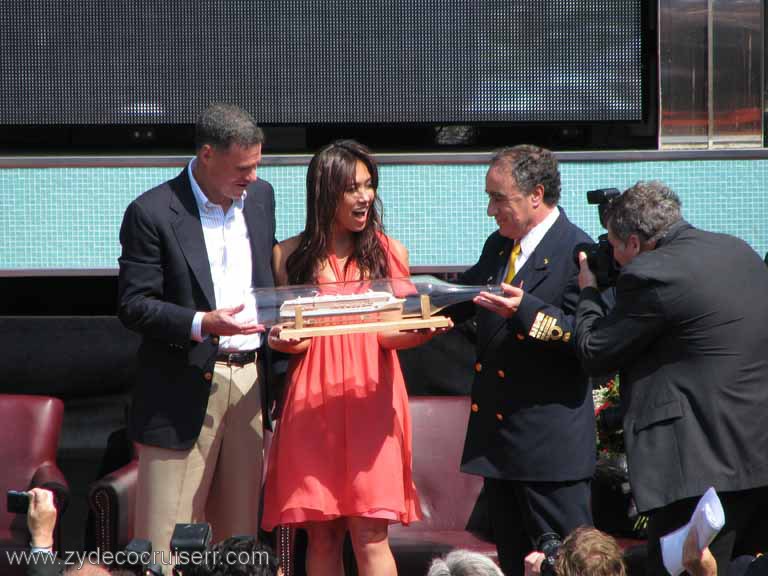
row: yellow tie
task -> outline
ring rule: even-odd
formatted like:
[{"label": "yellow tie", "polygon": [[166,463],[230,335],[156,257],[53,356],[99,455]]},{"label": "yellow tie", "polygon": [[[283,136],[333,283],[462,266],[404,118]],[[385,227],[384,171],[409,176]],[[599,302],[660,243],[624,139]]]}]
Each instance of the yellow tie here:
[{"label": "yellow tie", "polygon": [[520,242],[516,242],[510,254],[508,271],[505,277],[504,282],[508,284],[512,281],[516,273],[516,269],[515,269],[517,257],[519,256],[521,249]]}]

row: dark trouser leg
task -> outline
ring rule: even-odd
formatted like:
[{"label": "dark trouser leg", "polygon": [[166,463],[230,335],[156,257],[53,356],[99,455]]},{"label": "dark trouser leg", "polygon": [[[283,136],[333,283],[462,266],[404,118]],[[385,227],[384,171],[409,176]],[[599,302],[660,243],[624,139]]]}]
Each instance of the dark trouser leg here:
[{"label": "dark trouser leg", "polygon": [[588,480],[573,482],[543,482],[529,483],[491,479],[485,479],[489,500],[489,514],[502,570],[506,576],[521,576],[524,572],[523,561],[526,555],[534,549],[534,545],[540,536],[547,532],[555,532],[563,538],[579,525],[592,525],[592,518],[589,506],[590,485]]},{"label": "dark trouser leg", "polygon": [[590,480],[571,482],[549,482],[521,483],[522,502],[527,502],[529,523],[527,530],[532,539],[535,543],[541,535],[547,532],[555,532],[563,539],[578,526],[592,526],[593,522],[590,505]]},{"label": "dark trouser leg", "polygon": [[501,569],[505,576],[523,576],[524,572],[523,559],[532,549],[532,544],[525,531],[525,521],[519,506],[516,493],[516,482],[496,479],[485,478],[485,488],[488,499],[489,516],[493,535],[496,545]]}]

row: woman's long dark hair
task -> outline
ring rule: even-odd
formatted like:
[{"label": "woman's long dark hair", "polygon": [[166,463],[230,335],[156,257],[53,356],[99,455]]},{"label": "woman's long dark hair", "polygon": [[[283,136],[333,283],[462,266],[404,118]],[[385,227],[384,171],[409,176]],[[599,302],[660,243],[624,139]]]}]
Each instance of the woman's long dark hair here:
[{"label": "woman's long dark hair", "polygon": [[[327,257],[338,204],[340,199],[350,185],[354,184],[357,160],[363,162],[369,171],[374,192],[378,187],[378,169],[370,151],[364,146],[353,140],[340,140],[322,148],[311,160],[307,174],[306,223],[297,248],[288,258],[286,264],[289,284],[315,283],[318,264]],[[351,258],[356,261],[362,278],[386,278],[389,274],[389,268],[385,252],[378,233],[383,231],[381,216],[383,208],[377,193],[369,209],[367,223],[362,231],[354,234],[354,246]]]}]

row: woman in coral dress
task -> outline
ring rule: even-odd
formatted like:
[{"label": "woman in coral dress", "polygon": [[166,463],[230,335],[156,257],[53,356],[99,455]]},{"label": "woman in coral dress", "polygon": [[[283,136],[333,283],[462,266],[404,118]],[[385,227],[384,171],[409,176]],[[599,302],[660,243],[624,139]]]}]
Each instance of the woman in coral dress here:
[{"label": "woman in coral dress", "polygon": [[[389,523],[409,523],[420,518],[420,508],[412,476],[411,433],[407,394],[395,349],[417,346],[431,338],[434,332],[402,332],[335,335],[296,340],[281,339],[277,327],[269,333],[270,347],[293,355],[289,366],[287,387],[281,416],[270,450],[265,491],[263,526],[268,531],[281,524],[304,527],[308,534],[307,570],[310,576],[342,575],[342,548],[345,531],[349,531],[360,575],[397,574],[387,537]],[[407,250],[399,242],[382,234],[377,167],[368,150],[354,141],[339,141],[324,148],[312,158],[307,177],[307,218],[304,232],[277,245],[273,253],[277,284],[320,284],[390,277],[406,277],[409,273]]]}]

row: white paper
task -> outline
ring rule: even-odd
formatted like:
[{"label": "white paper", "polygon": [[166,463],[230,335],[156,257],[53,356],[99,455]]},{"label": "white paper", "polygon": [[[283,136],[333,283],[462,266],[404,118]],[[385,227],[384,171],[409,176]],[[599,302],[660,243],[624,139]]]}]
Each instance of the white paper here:
[{"label": "white paper", "polygon": [[713,487],[710,487],[701,497],[688,523],[680,528],[662,537],[660,542],[664,566],[672,576],[677,576],[684,571],[683,562],[683,545],[692,527],[697,531],[699,551],[709,545],[724,525],[725,517],[722,505]]}]

